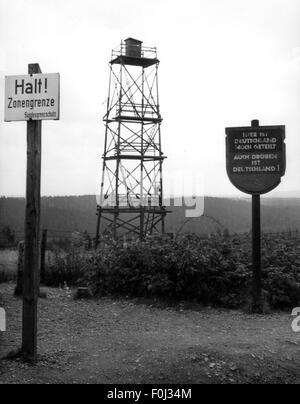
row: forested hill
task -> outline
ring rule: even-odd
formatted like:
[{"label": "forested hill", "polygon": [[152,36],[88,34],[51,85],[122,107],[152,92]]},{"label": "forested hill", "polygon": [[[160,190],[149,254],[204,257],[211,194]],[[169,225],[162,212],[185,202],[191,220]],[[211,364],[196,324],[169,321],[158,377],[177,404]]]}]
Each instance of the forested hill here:
[{"label": "forested hill", "polygon": [[[205,200],[204,217],[186,220],[185,214],[186,208],[170,206],[172,213],[167,216],[166,227],[167,232],[183,232],[203,234],[215,231],[219,228],[228,229],[231,233],[248,232],[251,227],[251,208],[250,199],[232,199],[207,197]],[[88,231],[92,236],[95,232],[96,224],[96,196],[72,196],[70,197],[42,197],[42,209],[41,226],[50,230],[56,230],[57,234],[74,231]],[[262,198],[262,220],[263,230],[269,232],[276,232],[300,229],[300,199],[276,199]],[[0,202],[0,228],[9,225],[15,232],[22,232],[24,227],[24,220],[25,200],[21,198],[9,198],[1,197]]]}]

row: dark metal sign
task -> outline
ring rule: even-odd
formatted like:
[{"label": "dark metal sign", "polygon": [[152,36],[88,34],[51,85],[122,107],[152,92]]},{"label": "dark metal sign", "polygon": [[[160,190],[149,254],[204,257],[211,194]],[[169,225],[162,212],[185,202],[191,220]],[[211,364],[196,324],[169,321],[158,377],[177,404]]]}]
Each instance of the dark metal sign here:
[{"label": "dark metal sign", "polygon": [[281,181],[281,177],[285,175],[286,165],[285,130],[285,126],[254,126],[252,127],[226,128],[226,136],[227,172],[230,180],[234,186],[243,192],[250,194],[264,194],[271,191],[279,185]]}]

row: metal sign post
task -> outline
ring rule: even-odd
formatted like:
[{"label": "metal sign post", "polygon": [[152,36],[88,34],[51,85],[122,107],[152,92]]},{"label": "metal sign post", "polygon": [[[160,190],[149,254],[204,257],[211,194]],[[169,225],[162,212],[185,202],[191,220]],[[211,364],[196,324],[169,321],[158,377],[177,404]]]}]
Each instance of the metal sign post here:
[{"label": "metal sign post", "polygon": [[41,150],[42,120],[59,120],[59,87],[60,79],[58,73],[42,75],[39,64],[28,64],[28,75],[20,76],[6,76],[5,81],[5,121],[27,121],[27,168],[26,191],[25,236],[24,268],[23,277],[23,320],[22,343],[22,356],[25,361],[32,363],[37,362],[37,311],[40,275],[40,226]]},{"label": "metal sign post", "polygon": [[258,313],[262,312],[262,288],[261,265],[261,216],[260,195],[269,192],[274,189],[280,184],[282,175],[284,176],[286,167],[285,126],[259,126],[259,120],[253,120],[250,127],[226,128],[226,136],[227,174],[233,185],[243,192],[247,193],[252,195],[252,256],[253,266],[252,311]]}]

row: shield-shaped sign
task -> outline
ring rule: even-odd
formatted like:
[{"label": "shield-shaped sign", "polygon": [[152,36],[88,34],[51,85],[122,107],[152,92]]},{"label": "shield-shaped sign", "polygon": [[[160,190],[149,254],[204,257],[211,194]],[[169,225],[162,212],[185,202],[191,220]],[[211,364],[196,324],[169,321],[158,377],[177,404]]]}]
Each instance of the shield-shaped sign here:
[{"label": "shield-shaped sign", "polygon": [[259,126],[253,127],[226,128],[226,136],[227,175],[234,186],[243,192],[250,194],[265,194],[276,188],[281,183],[281,177],[285,175],[286,165],[285,130],[285,126]]}]

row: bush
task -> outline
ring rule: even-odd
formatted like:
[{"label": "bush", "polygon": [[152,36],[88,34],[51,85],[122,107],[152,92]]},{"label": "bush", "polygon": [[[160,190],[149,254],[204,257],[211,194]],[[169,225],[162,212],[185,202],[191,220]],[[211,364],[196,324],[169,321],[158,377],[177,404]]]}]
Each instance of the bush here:
[{"label": "bush", "polygon": [[269,272],[268,276],[265,282],[265,286],[268,292],[271,305],[276,308],[295,307],[297,306],[300,300],[299,298],[300,294],[300,284],[295,278],[292,274],[285,273],[282,269],[278,268],[273,268]]},{"label": "bush", "polygon": [[86,256],[74,251],[70,253],[65,253],[57,250],[53,253],[53,257],[46,267],[44,278],[42,281],[46,286],[50,286],[57,287],[62,286],[66,284],[70,286],[75,286],[79,285],[81,279],[85,276],[85,272],[89,263]]},{"label": "bush", "polygon": [[184,237],[174,240],[152,237],[142,243],[132,244],[127,247],[117,244],[106,243],[94,258],[93,266],[87,273],[85,278],[96,294],[104,295],[111,294],[127,295],[141,297],[167,298],[173,300],[188,300],[206,304],[211,304],[229,307],[237,307],[241,305],[246,293],[248,285],[249,272],[248,267],[239,263],[231,243],[226,243],[220,238],[213,238],[209,240],[201,240],[196,237]]},{"label": "bush", "polygon": [[1,270],[0,273],[0,284],[3,283],[11,281],[15,281],[16,277],[16,274],[10,271]]},{"label": "bush", "polygon": [[8,248],[16,246],[16,239],[15,232],[9,227],[11,226],[5,226],[1,228],[0,233],[0,248]]},{"label": "bush", "polygon": [[[89,286],[95,296],[112,294],[135,297],[158,298],[179,301],[189,301],[202,304],[232,308],[240,308],[249,301],[252,280],[251,259],[251,247],[249,235],[231,237],[220,235],[215,235],[204,240],[196,236],[183,236],[173,240],[162,237],[149,237],[145,241],[123,245],[110,240],[103,242],[100,249],[94,254],[77,254],[75,258],[70,255],[58,256],[52,266],[47,272],[47,284],[56,285],[64,283]],[[275,308],[297,306],[300,301],[300,277],[295,250],[295,242],[279,236],[271,238],[265,237],[263,243],[263,269],[264,295],[268,297],[270,305]]]}]

